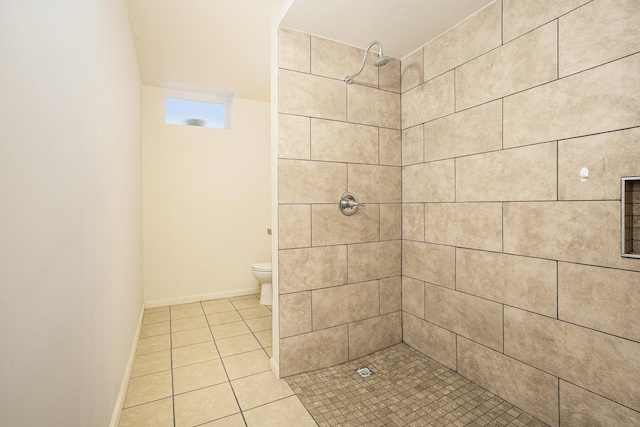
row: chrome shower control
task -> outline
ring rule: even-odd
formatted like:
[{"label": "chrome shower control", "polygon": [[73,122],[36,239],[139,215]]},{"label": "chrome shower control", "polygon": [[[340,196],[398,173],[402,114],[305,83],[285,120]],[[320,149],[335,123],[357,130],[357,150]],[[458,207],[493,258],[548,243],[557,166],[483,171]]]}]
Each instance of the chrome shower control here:
[{"label": "chrome shower control", "polygon": [[357,202],[356,196],[349,192],[344,192],[340,197],[338,204],[340,211],[345,215],[349,216],[354,214],[357,210],[359,206],[366,206],[363,204]]}]

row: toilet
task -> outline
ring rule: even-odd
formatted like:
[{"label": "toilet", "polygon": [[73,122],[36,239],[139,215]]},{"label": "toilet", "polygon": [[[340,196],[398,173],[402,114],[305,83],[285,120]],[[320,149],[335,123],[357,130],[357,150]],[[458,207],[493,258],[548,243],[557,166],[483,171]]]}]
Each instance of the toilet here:
[{"label": "toilet", "polygon": [[261,290],[260,303],[263,305],[272,305],[273,300],[272,291],[272,266],[270,262],[265,263],[260,263],[251,265],[251,271],[254,276],[261,284]]}]

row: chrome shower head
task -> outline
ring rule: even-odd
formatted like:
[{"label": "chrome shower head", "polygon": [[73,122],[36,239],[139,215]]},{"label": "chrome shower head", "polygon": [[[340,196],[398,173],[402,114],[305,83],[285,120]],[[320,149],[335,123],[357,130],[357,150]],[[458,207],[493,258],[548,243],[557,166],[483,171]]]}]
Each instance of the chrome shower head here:
[{"label": "chrome shower head", "polygon": [[364,67],[369,50],[375,45],[377,45],[379,49],[378,58],[374,63],[374,67],[380,67],[386,65],[390,61],[389,57],[383,55],[381,42],[377,41],[373,41],[368,47],[365,52],[365,54],[360,68],[355,74],[351,75],[345,77],[344,80],[347,84],[351,84],[356,76],[361,73]]}]

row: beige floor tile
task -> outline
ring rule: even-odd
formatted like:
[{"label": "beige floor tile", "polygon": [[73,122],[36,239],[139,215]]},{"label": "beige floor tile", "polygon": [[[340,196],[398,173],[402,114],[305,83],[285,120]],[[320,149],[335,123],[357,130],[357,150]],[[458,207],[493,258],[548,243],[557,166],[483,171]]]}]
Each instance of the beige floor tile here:
[{"label": "beige floor tile", "polygon": [[266,331],[255,332],[254,334],[257,339],[262,347],[272,347],[272,331],[270,330],[264,330]]},{"label": "beige floor tile", "polygon": [[244,322],[240,322],[235,322],[221,325],[217,325],[211,326],[211,330],[215,340],[246,334],[251,332]]},{"label": "beige floor tile", "polygon": [[252,334],[246,334],[238,336],[216,340],[216,344],[220,353],[221,357],[224,357],[259,349],[262,348],[260,344]]},{"label": "beige floor tile", "polygon": [[235,322],[243,320],[237,311],[232,311],[217,313],[208,314],[206,317],[208,322],[210,326]]},{"label": "beige floor tile", "polygon": [[122,412],[118,426],[121,427],[173,427],[173,402],[172,397],[140,405],[125,409]]},{"label": "beige floor tile", "polygon": [[228,303],[231,301],[227,298],[218,298],[220,299],[215,299],[203,301],[201,301],[201,304],[203,307],[209,305],[215,305],[223,303]]},{"label": "beige floor tile", "polygon": [[231,302],[227,301],[227,302],[216,304],[207,305],[203,305],[203,309],[206,315],[207,314],[211,314],[227,312],[236,310],[234,306]]},{"label": "beige floor tile", "polygon": [[264,348],[264,350],[268,355],[269,358],[272,358],[273,356],[273,352],[272,347],[266,347],[268,348]]},{"label": "beige floor tile", "polygon": [[166,321],[168,322],[163,322],[147,324],[141,326],[140,334],[139,338],[143,338],[165,334],[170,333],[170,322]]},{"label": "beige floor tile", "polygon": [[152,313],[165,312],[169,312],[170,310],[170,306],[161,306],[163,307],[158,307],[146,309],[144,311],[145,314]]},{"label": "beige floor tile", "polygon": [[142,376],[171,369],[171,354],[169,349],[152,353],[137,355],[134,360],[131,374],[131,378]]},{"label": "beige floor tile", "polygon": [[195,302],[191,303],[179,304],[170,306],[171,311],[181,310],[194,308],[201,307],[201,306],[200,302]]},{"label": "beige floor tile", "polygon": [[133,406],[142,404],[169,397],[172,395],[172,381],[171,370],[161,372],[130,379],[123,407],[128,408]]},{"label": "beige floor tile", "polygon": [[290,396],[294,394],[292,390],[285,380],[281,379],[277,379],[271,371],[261,373],[232,381],[232,387],[240,406],[243,411]]},{"label": "beige floor tile", "polygon": [[270,314],[269,316],[250,319],[245,321],[247,325],[253,332],[257,332],[273,328],[272,327],[272,317]]},{"label": "beige floor tile", "polygon": [[216,420],[240,412],[229,383],[224,383],[218,385],[178,395],[174,397],[175,423],[176,427],[189,427]]},{"label": "beige floor tile", "polygon": [[214,360],[220,358],[216,347],[213,341],[211,341],[172,349],[172,360],[173,368],[189,365],[202,362],[209,360]]},{"label": "beige floor tile", "polygon": [[270,316],[272,311],[265,306],[256,307],[238,310],[243,319],[247,320],[261,317]]},{"label": "beige floor tile", "polygon": [[256,299],[255,295],[253,294],[249,294],[247,295],[243,295],[239,296],[231,297],[228,299],[232,302],[234,302],[242,300],[247,300]]},{"label": "beige floor tile", "polygon": [[192,307],[181,309],[171,310],[171,320],[176,320],[200,316],[204,315],[204,312],[201,306],[198,305],[197,307]]},{"label": "beige floor tile", "polygon": [[248,427],[279,427],[284,426],[311,427],[318,426],[313,419],[296,396],[292,396],[287,398],[252,409],[244,413],[245,418]]},{"label": "beige floor tile", "polygon": [[140,338],[137,345],[136,352],[137,355],[143,354],[150,353],[162,350],[170,349],[171,345],[171,338],[170,334],[165,334],[144,338]]},{"label": "beige floor tile", "polygon": [[192,317],[174,320],[171,321],[171,332],[178,332],[193,329],[201,328],[209,326],[204,315],[200,316]]},{"label": "beige floor tile", "polygon": [[205,342],[213,341],[213,337],[211,331],[208,327],[206,328],[201,328],[188,330],[175,333],[171,334],[171,346],[174,348]]},{"label": "beige floor tile", "polygon": [[149,313],[145,312],[142,323],[145,324],[155,323],[169,321],[170,319],[170,313],[167,311],[163,311],[161,312]]},{"label": "beige floor tile", "polygon": [[255,298],[247,299],[232,301],[233,304],[237,310],[249,308],[252,308],[261,306],[261,305],[258,299]]},{"label": "beige floor tile", "polygon": [[243,416],[240,414],[235,414],[209,423],[203,424],[199,427],[246,427]]},{"label": "beige floor tile", "polygon": [[222,359],[230,380],[232,380],[267,371],[270,369],[269,359],[263,350],[257,350],[249,352],[226,357]]},{"label": "beige floor tile", "polygon": [[217,359],[173,369],[173,386],[174,394],[179,394],[207,387],[228,381],[221,359]]}]

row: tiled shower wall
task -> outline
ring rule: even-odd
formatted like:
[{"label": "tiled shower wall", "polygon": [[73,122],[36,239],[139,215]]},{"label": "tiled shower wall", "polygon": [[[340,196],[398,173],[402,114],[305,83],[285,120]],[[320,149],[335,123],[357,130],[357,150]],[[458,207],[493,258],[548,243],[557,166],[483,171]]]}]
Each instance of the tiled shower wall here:
[{"label": "tiled shower wall", "polygon": [[[620,257],[620,176],[640,176],[640,3],[636,0],[558,0],[531,1],[503,0],[494,3],[402,60],[402,200],[403,204],[402,271],[403,341],[553,426],[640,425],[640,260]],[[583,166],[590,170],[589,178],[583,182],[578,173]]]},{"label": "tiled shower wall", "polygon": [[[281,28],[279,35],[279,162],[278,166],[279,272],[280,373],[284,376],[338,364],[370,353],[401,341],[401,143],[400,120],[400,61],[394,60],[382,68],[373,67],[370,60],[354,85],[347,85],[342,79],[359,68],[365,51],[347,45]],[[364,206],[353,216],[343,216],[338,209],[338,199],[344,191],[351,191]]]}]

